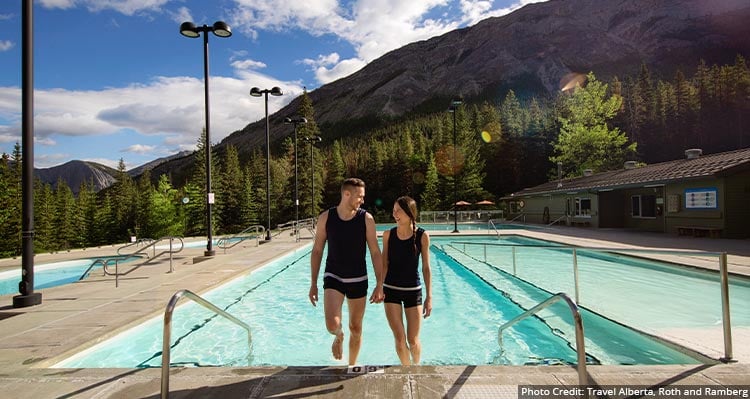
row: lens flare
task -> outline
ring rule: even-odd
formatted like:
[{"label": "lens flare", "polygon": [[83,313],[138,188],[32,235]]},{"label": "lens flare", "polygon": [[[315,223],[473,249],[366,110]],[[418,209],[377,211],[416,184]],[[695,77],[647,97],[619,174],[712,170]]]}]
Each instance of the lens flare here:
[{"label": "lens flare", "polygon": [[481,139],[486,143],[490,143],[492,140],[492,135],[487,131],[482,131],[481,134]]},{"label": "lens flare", "polygon": [[421,172],[415,172],[412,177],[413,182],[416,184],[423,184],[425,181],[425,177],[423,173]]},{"label": "lens flare", "polygon": [[445,145],[437,150],[435,154],[435,161],[438,173],[444,176],[453,176],[455,170],[455,174],[459,174],[463,168],[464,162],[464,154],[460,148],[456,148],[454,161],[454,147],[451,145]]},{"label": "lens flare", "polygon": [[586,75],[581,73],[572,72],[565,75],[560,81],[559,85],[561,91],[565,91],[573,89],[577,87],[581,87],[585,86],[586,80]]}]

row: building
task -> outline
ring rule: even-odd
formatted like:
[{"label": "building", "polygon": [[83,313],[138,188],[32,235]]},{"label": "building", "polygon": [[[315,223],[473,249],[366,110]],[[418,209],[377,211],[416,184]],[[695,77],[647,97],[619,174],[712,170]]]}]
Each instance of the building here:
[{"label": "building", "polygon": [[507,219],[544,224],[560,224],[598,228],[623,228],[688,235],[735,238],[750,238],[750,148],[716,154],[703,155],[700,149],[686,150],[684,159],[643,166],[639,166],[633,161],[626,161],[623,169],[598,173],[585,172],[583,176],[553,181],[519,191],[503,198],[509,213]]}]

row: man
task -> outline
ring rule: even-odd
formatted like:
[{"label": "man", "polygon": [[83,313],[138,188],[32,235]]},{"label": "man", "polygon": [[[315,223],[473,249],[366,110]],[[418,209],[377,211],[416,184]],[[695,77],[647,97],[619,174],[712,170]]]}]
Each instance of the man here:
[{"label": "man", "polygon": [[309,300],[315,307],[318,300],[318,288],[317,284],[324,248],[328,241],[328,249],[324,277],[324,308],[326,328],[335,337],[332,346],[332,352],[335,359],[342,359],[344,333],[342,327],[342,309],[346,297],[349,314],[349,364],[354,366],[361,346],[362,324],[365,309],[368,286],[366,266],[365,244],[369,249],[376,278],[376,286],[370,298],[370,303],[381,303],[383,299],[381,252],[378,245],[374,219],[371,214],[360,208],[364,201],[365,193],[365,183],[361,179],[349,178],[344,181],[341,187],[341,196],[340,203],[319,216],[311,260],[311,286],[309,292]]}]

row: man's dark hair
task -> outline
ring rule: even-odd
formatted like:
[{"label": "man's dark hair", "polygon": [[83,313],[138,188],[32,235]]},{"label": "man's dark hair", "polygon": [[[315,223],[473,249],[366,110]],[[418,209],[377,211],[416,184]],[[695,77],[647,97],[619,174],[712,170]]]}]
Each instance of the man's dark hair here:
[{"label": "man's dark hair", "polygon": [[348,178],[342,183],[341,190],[341,191],[348,190],[357,187],[365,187],[365,182],[362,180],[358,178]]}]

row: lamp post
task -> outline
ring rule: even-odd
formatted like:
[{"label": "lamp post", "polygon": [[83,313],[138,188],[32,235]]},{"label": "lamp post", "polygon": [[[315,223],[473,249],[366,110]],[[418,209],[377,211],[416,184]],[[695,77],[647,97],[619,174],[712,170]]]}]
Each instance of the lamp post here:
[{"label": "lamp post", "polygon": [[453,114],[453,157],[452,168],[454,184],[454,198],[453,202],[454,212],[454,229],[452,233],[459,233],[457,225],[457,200],[457,173],[456,169],[457,147],[456,124],[456,115],[458,108],[464,101],[459,97],[455,97],[457,98],[452,99],[448,111]]},{"label": "lamp post", "polygon": [[311,184],[311,217],[315,224],[314,203],[315,199],[314,180],[314,160],[313,145],[322,141],[322,137],[314,135],[302,138],[303,141],[309,143],[310,147],[310,162]]},{"label": "lamp post", "polygon": [[23,0],[22,5],[22,141],[22,230],[21,234],[22,256],[21,280],[18,286],[19,294],[13,297],[13,307],[18,308],[39,305],[42,301],[42,294],[34,291],[34,209],[33,205],[34,169],[34,130],[33,117],[34,113],[33,66],[33,27],[33,0]]},{"label": "lamp post", "polygon": [[[307,124],[307,119],[303,117],[294,118],[294,119],[288,117],[284,119],[285,123],[294,125],[294,183],[295,191],[294,196],[295,214],[294,233],[297,233],[297,224],[299,220],[299,206],[298,183],[298,167],[297,128],[299,124]],[[297,234],[297,239],[300,237]]]},{"label": "lamp post", "polygon": [[183,22],[180,26],[180,33],[189,38],[197,38],[203,33],[204,90],[205,118],[206,144],[205,142],[206,162],[206,198],[207,220],[207,244],[204,256],[214,256],[215,252],[212,247],[212,205],[214,202],[214,196],[211,190],[211,152],[210,129],[209,96],[209,86],[208,47],[208,32],[212,32],[216,36],[224,38],[232,36],[230,27],[224,21],[216,21],[212,26],[204,25],[197,27],[193,22]]},{"label": "lamp post", "polygon": [[267,216],[266,241],[271,241],[271,222],[270,199],[270,132],[268,114],[268,94],[276,96],[281,96],[283,93],[279,87],[274,87],[270,89],[261,89],[257,87],[253,87],[250,91],[250,95],[254,97],[260,97],[265,95],[265,113],[266,147],[266,192],[267,196],[266,200]]}]

